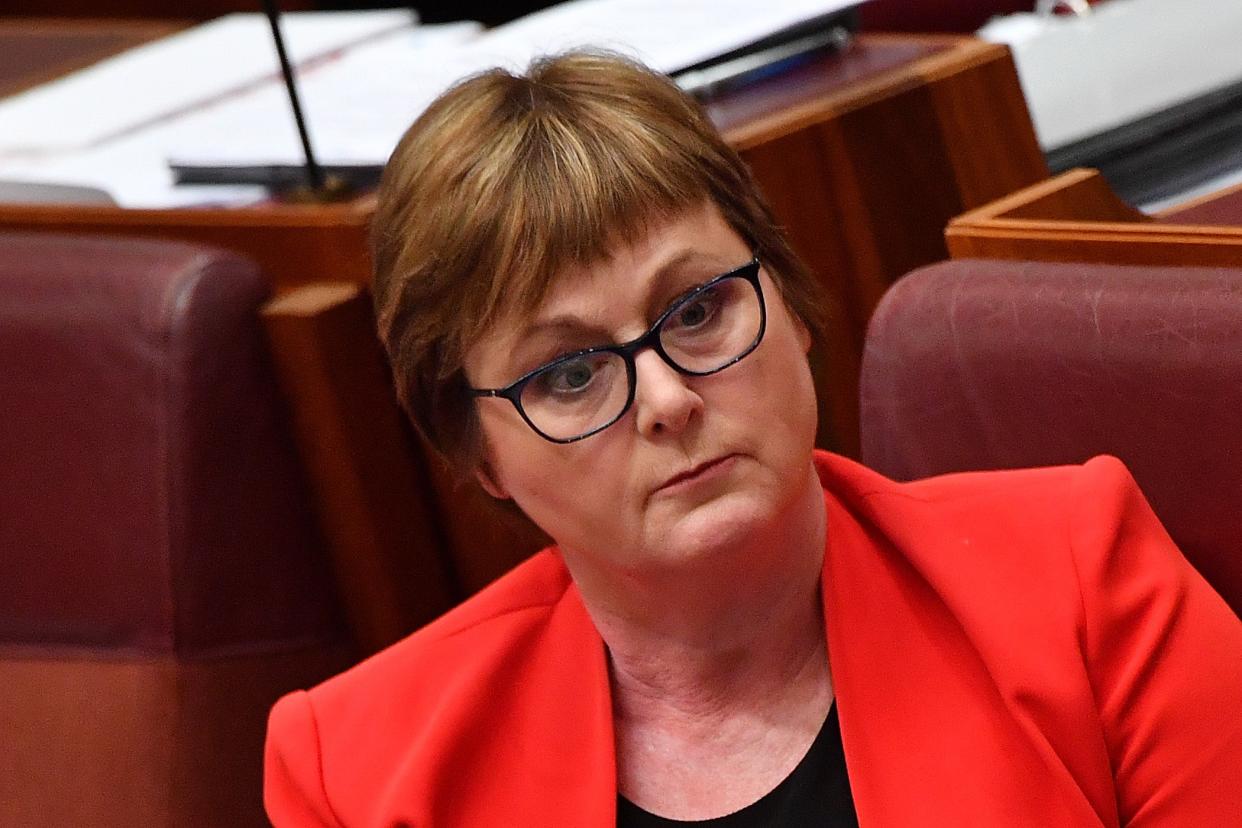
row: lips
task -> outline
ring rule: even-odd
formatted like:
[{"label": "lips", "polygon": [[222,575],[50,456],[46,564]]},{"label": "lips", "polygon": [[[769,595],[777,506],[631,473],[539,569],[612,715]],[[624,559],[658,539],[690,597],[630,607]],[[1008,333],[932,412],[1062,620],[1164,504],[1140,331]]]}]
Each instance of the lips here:
[{"label": "lips", "polygon": [[669,478],[655,490],[659,492],[671,489],[681,484],[709,474],[713,469],[731,459],[734,454],[727,454],[704,462],[692,467]]}]

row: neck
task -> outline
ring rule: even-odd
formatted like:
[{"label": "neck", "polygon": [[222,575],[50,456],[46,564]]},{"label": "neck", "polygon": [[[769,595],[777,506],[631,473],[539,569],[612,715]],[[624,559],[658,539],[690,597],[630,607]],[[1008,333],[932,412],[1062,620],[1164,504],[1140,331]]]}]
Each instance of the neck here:
[{"label": "neck", "polygon": [[807,485],[769,529],[735,547],[708,555],[702,566],[689,566],[653,577],[639,575],[617,578],[616,572],[596,579],[577,571],[573,573],[585,604],[609,649],[618,714],[638,713],[645,707],[659,707],[663,713],[708,721],[769,704],[774,697],[804,692],[809,685],[828,686],[823,614],[819,589],[826,532],[822,490],[812,467],[808,469]]}]

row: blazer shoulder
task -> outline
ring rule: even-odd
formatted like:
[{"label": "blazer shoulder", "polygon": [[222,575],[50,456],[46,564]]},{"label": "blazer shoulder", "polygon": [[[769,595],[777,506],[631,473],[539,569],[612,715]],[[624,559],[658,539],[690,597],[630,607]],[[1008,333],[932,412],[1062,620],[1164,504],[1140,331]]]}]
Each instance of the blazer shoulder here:
[{"label": "blazer shoulder", "polygon": [[352,720],[367,715],[367,710],[385,716],[385,708],[425,694],[451,681],[454,675],[463,671],[486,671],[489,660],[503,659],[518,640],[532,636],[570,592],[571,580],[557,553],[551,547],[540,552],[449,612],[398,642],[309,690],[307,698],[322,721],[332,722],[344,717]]},{"label": "blazer shoulder", "polygon": [[1039,592],[1033,585],[1037,580],[1054,592],[1076,591],[1078,559],[1095,551],[1088,546],[1107,546],[1105,538],[1084,545],[1082,528],[1115,524],[1109,516],[1117,504],[1143,499],[1126,467],[1115,457],[1099,456],[1081,465],[953,473],[907,482],[894,481],[845,458],[828,458],[828,463],[817,462],[827,497],[839,506],[838,518],[865,527],[870,537],[882,539],[892,553],[917,565],[925,577],[974,590],[981,579],[994,578],[1036,600]]},{"label": "blazer shoulder", "polygon": [[1123,462],[1109,455],[1099,455],[1082,464],[1013,469],[955,472],[908,481],[893,480],[852,460],[823,452],[816,452],[816,467],[825,490],[847,501],[861,502],[878,499],[908,501],[913,509],[918,503],[942,508],[955,503],[968,506],[980,501],[998,505],[1016,498],[1020,501],[1042,496],[1063,498],[1083,488],[1122,490],[1136,487]]},{"label": "blazer shoulder", "polygon": [[[541,722],[537,702],[547,702],[546,696],[584,694],[579,680],[572,690],[548,689],[573,669],[548,670],[548,662],[560,667],[572,656],[580,661],[597,635],[556,551],[546,549],[457,608],[403,640],[316,687],[284,697],[273,710],[268,737],[268,800],[288,802],[282,813],[313,806],[340,815],[340,822],[372,824],[408,806],[420,813],[453,790],[442,783],[446,768],[466,768],[494,754],[494,733],[509,727],[517,751],[531,740],[512,729],[535,728]],[[406,821],[424,825],[422,817]]]}]

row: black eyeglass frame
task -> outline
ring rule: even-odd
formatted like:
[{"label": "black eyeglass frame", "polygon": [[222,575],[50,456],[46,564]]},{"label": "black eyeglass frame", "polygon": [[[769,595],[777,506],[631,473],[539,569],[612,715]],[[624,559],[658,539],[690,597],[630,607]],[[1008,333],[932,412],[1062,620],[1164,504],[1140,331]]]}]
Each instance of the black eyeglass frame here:
[{"label": "black eyeglass frame", "polygon": [[[761,262],[755,257],[743,265],[713,278],[681,297],[667,308],[644,334],[626,343],[588,348],[563,355],[528,372],[503,388],[481,389],[466,387],[472,397],[497,397],[509,400],[529,427],[544,439],[557,444],[569,444],[597,434],[620,420],[630,409],[635,399],[637,380],[635,355],[648,347],[654,350],[665,363],[681,374],[688,376],[708,376],[719,372],[743,359],[755,350],[761,342],[766,331],[766,304],[759,276]],[[520,396],[526,385],[538,375],[561,364],[599,353],[615,353],[623,359],[626,367],[628,386],[626,402],[615,417],[587,432],[570,438],[555,438],[545,433],[530,419],[520,402]],[[753,340],[741,353],[714,369],[700,372],[687,369],[677,363],[665,350],[660,340],[659,331],[673,314],[697,297],[724,281],[732,278],[743,278],[753,287],[759,303],[759,328]]]}]

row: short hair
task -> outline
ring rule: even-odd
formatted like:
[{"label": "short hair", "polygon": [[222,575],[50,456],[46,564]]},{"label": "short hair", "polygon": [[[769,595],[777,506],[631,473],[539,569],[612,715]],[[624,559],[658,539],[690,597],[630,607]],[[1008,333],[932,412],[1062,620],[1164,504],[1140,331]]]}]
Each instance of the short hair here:
[{"label": "short hair", "polygon": [[609,53],[577,51],[535,60],[523,76],[496,68],[460,82],[435,100],[402,137],[384,171],[373,225],[374,297],[379,333],[391,362],[398,397],[417,430],[461,472],[473,469],[481,444],[477,415],[461,365],[473,341],[499,319],[534,313],[556,277],[571,266],[588,266],[604,259],[618,244],[635,242],[655,222],[672,218],[710,201],[765,265],[787,305],[816,336],[824,327],[818,285],[784,240],[741,158],[726,144],[699,105],[668,79],[625,57]]}]

